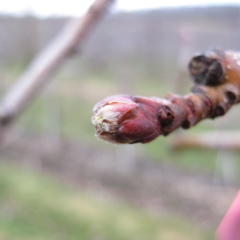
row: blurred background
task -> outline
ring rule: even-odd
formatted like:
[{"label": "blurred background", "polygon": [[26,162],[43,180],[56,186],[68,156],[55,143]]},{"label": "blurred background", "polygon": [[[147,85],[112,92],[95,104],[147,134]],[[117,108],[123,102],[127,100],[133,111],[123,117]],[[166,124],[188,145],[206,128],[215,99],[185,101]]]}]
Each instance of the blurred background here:
[{"label": "blurred background", "polygon": [[[94,128],[91,122],[92,110],[95,103],[106,96],[123,93],[137,95],[162,97],[171,92],[185,94],[189,92],[192,84],[187,71],[188,62],[196,52],[212,48],[240,50],[240,4],[230,5],[225,4],[213,5],[164,7],[154,5],[137,8],[138,4],[133,2],[131,8],[119,0],[117,6],[112,8],[85,43],[83,48],[65,62],[44,90],[7,133],[7,140],[0,148],[0,240],[50,240],[59,239],[106,240],[182,240],[214,239],[214,233],[221,219],[231,203],[239,187],[240,158],[238,145],[232,149],[231,141],[238,135],[240,114],[238,105],[232,108],[226,116],[215,120],[205,120],[187,131],[179,130],[167,137],[160,137],[149,144],[123,145],[115,146],[98,140],[94,135]],[[5,94],[28,65],[33,57],[53,39],[77,12],[64,12],[64,6],[57,12],[56,8],[40,8],[29,0],[26,8],[11,4],[5,9],[0,9],[0,87],[1,97]],[[185,139],[197,138],[201,135],[211,143],[204,141],[193,147],[189,144],[176,148]],[[83,7],[79,6],[79,16],[91,1]],[[226,144],[217,145],[218,141],[226,139]]]}]

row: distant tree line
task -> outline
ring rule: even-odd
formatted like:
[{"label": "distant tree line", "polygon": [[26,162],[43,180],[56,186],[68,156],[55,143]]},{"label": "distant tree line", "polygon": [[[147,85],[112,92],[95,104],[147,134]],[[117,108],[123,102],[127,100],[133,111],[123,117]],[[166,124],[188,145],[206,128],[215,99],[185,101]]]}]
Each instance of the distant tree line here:
[{"label": "distant tree line", "polygon": [[[135,12],[123,12],[112,14],[106,17],[87,42],[81,56],[85,68],[98,70],[111,68],[116,64],[123,67],[130,64],[132,70],[136,69],[147,70],[152,76],[163,74],[171,68],[176,67],[178,63],[177,57],[184,47],[189,46],[192,52],[204,50],[210,47],[215,47],[227,49],[239,49],[240,31],[240,7],[222,7],[212,8],[180,8]],[[28,61],[55,36],[64,25],[68,19],[66,18],[51,18],[39,19],[31,15],[21,17],[17,17],[6,15],[0,15],[0,64],[5,62],[24,61]]]}]

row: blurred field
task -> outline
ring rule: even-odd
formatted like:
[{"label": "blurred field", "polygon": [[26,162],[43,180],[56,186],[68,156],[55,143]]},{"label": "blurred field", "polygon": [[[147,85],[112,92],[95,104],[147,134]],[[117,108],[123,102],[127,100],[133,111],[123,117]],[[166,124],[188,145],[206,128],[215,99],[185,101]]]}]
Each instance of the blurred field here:
[{"label": "blurred field", "polygon": [[[138,95],[163,97],[170,92],[182,94],[188,93],[192,84],[187,75],[187,64],[191,56],[197,51],[215,47],[226,49],[239,49],[239,8],[202,8],[200,9],[181,9],[134,13],[122,13],[106,17],[82,50],[66,61],[54,76],[52,81],[17,121],[7,136],[6,144],[1,148],[0,167],[0,240],[31,239],[57,239],[110,240],[127,239],[150,240],[213,239],[214,232],[237,191],[239,183],[240,160],[238,152],[225,152],[221,149],[205,150],[187,149],[177,153],[171,149],[171,142],[175,137],[185,133],[184,129],[165,137],[160,137],[151,143],[126,146],[116,146],[97,140],[91,123],[92,109],[96,102],[109,95],[124,93]],[[67,19],[57,18],[37,19],[32,16],[17,18],[2,15],[0,23],[0,91],[2,96],[24,70],[30,60],[58,31]],[[215,120],[207,120],[187,131],[195,134],[228,129],[239,132],[239,107],[235,106],[226,116]]]},{"label": "blurred field", "polygon": [[2,240],[12,239],[23,240],[32,239],[32,240],[49,239],[82,239],[86,240],[101,239],[112,240],[110,239],[123,240],[134,239],[138,240],[143,239],[164,239],[168,240],[193,239],[212,239],[209,233],[200,232],[197,227],[192,227],[188,220],[178,219],[176,217],[163,215],[160,217],[148,213],[141,209],[135,208],[113,201],[104,198],[98,195],[93,195],[88,193],[83,190],[76,190],[67,188],[63,183],[54,180],[46,176],[44,177],[36,173],[29,173],[28,171],[1,163],[0,178],[0,236]]}]

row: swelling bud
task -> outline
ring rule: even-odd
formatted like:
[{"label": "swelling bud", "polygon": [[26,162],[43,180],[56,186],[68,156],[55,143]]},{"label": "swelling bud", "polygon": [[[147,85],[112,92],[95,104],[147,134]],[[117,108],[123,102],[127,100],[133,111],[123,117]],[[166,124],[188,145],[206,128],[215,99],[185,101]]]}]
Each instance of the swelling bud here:
[{"label": "swelling bud", "polygon": [[140,142],[145,143],[150,141],[154,139],[159,135],[160,129],[160,125],[155,113],[156,113],[156,109],[152,106],[146,103],[152,100],[144,100],[147,102],[138,102],[138,98],[126,95],[117,95],[115,96],[107,97],[95,105],[93,112],[92,122],[95,126],[96,132],[96,136],[103,140],[117,144],[130,143],[136,143]]}]

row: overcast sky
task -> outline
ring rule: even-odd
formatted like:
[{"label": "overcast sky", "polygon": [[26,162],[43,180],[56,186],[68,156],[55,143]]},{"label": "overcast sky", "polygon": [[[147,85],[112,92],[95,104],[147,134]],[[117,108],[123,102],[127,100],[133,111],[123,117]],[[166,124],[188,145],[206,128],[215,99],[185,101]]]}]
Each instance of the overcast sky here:
[{"label": "overcast sky", "polygon": [[[89,6],[93,1],[93,0],[39,0],[2,0],[0,6],[0,11],[2,12],[22,14],[22,13],[29,12],[44,16],[53,15],[72,15],[77,16],[83,14]],[[132,10],[153,8],[164,7],[168,7],[200,5],[200,6],[208,4],[240,4],[240,0],[186,0],[146,0],[148,1],[140,0],[118,0],[116,2],[115,9],[120,10]]]}]

